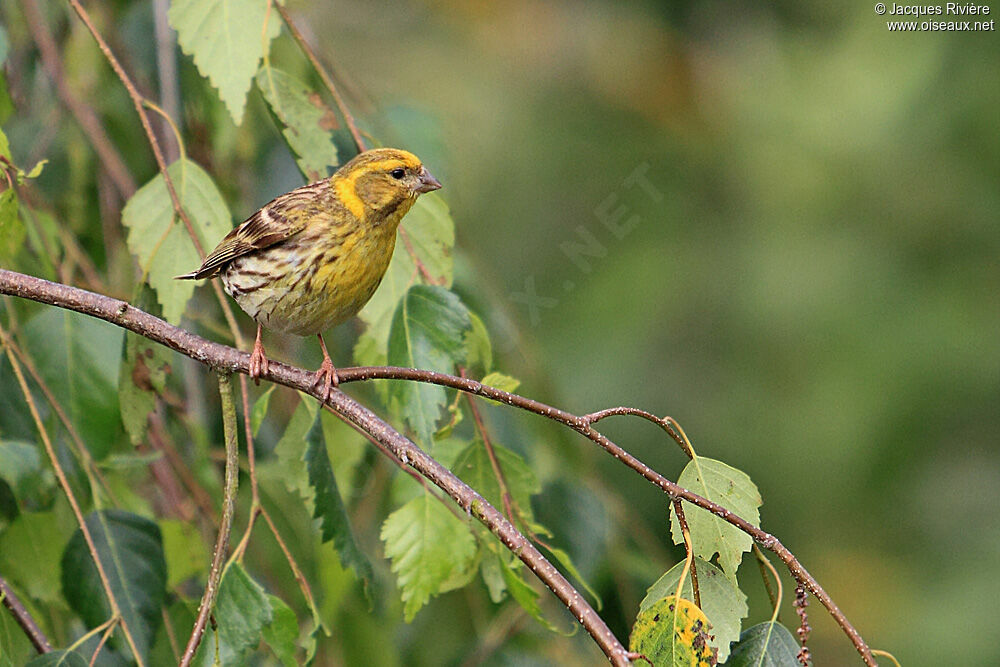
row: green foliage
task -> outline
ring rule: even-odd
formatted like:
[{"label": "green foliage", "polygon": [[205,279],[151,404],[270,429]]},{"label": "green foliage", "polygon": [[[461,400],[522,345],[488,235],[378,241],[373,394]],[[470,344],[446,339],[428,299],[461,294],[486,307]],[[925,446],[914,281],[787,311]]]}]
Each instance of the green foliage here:
[{"label": "green foliage", "polygon": [[797,658],[799,646],[789,630],[778,622],[767,622],[753,626],[742,633],[737,644],[733,645],[730,657],[726,665],[730,667],[796,667],[800,664]]},{"label": "green foliage", "polygon": [[38,507],[43,506],[54,481],[51,471],[43,467],[41,455],[38,447],[24,442],[0,440],[0,479],[8,485],[17,499],[24,505]]},{"label": "green foliage", "polygon": [[404,605],[404,617],[410,622],[432,596],[454,588],[454,581],[464,581],[473,565],[476,552],[476,542],[466,522],[460,520],[445,506],[429,493],[424,493],[390,514],[382,526],[381,537],[385,544],[385,555],[392,560],[392,571],[396,574]]},{"label": "green foliage", "polygon": [[277,385],[271,385],[260,395],[254,403],[251,412],[251,429],[254,436],[256,437],[267,414],[271,397]]},{"label": "green foliage", "polygon": [[[494,443],[492,447],[516,516],[529,525],[535,521],[531,505],[531,496],[541,492],[541,487],[534,473],[522,457],[508,449]],[[502,511],[504,507],[499,479],[494,471],[485,446],[481,440],[477,439],[461,452],[452,466],[452,470],[464,481],[479,492],[490,504]]]},{"label": "green foliage", "polygon": [[[402,299],[394,316],[389,338],[388,361],[390,365],[418,368],[449,373],[466,358],[465,337],[471,326],[468,310],[455,294],[441,287],[417,285],[411,288]],[[390,388],[390,396],[423,445],[429,448],[433,441],[433,436],[440,413],[446,402],[446,393],[442,387],[425,383],[397,383]]]},{"label": "green foliage", "polygon": [[269,43],[280,31],[279,17],[264,0],[173,0],[168,15],[172,27],[177,31],[179,43],[184,52],[192,57],[201,74],[211,80],[235,123],[239,125],[242,121],[246,98],[254,75]]},{"label": "green foliage", "polygon": [[167,588],[172,590],[187,579],[201,575],[207,571],[209,563],[205,553],[205,545],[193,524],[175,519],[163,519],[158,522],[162,537],[163,549],[168,575]]},{"label": "green foliage", "polygon": [[303,458],[307,467],[309,484],[313,491],[314,518],[321,520],[321,533],[323,542],[332,540],[344,566],[352,568],[368,589],[373,580],[372,566],[356,542],[343,500],[337,486],[324,439],[321,414],[317,412],[306,438],[307,445]]},{"label": "green foliage", "polygon": [[[191,281],[174,280],[175,275],[197,268],[201,264],[199,255],[189,233],[181,219],[175,215],[172,202],[162,175],[158,175],[134,194],[122,210],[122,222],[128,230],[127,240],[128,246],[162,305],[164,319],[174,324],[179,323],[188,301],[194,292],[195,284]],[[228,209],[210,176],[200,167],[193,162],[185,160],[173,163],[168,171],[181,202],[191,221],[202,248],[209,249],[231,230],[232,222]]]},{"label": "green foliage", "polygon": [[[122,615],[122,619],[131,632],[141,657],[145,660],[155,632],[162,623],[161,606],[165,600],[167,575],[160,529],[154,522],[131,513],[119,510],[95,511],[86,516],[85,522],[93,540],[97,555]],[[61,566],[62,589],[67,602],[89,627],[96,627],[111,617],[111,608],[82,532],[78,529],[71,537],[62,555]]]},{"label": "green foliage", "polygon": [[309,181],[315,181],[327,175],[327,169],[339,164],[338,152],[333,140],[332,130],[337,126],[336,117],[318,94],[289,74],[276,68],[264,67],[256,74],[256,84],[276,117],[285,127],[283,134],[289,146],[296,156],[299,168]]},{"label": "green foliage", "polygon": [[[720,461],[697,456],[688,463],[678,480],[678,484],[718,504],[750,522],[753,526],[759,526],[759,509],[763,501],[756,487],[746,474]],[[684,512],[688,522],[696,555],[708,561],[717,553],[722,570],[735,582],[736,571],[744,553],[752,548],[752,538],[731,524],[705,510],[685,503]],[[675,544],[684,544],[684,537],[671,505],[671,532]]]},{"label": "green foliage", "polygon": [[57,650],[43,654],[33,659],[27,663],[25,667],[87,667],[88,663],[80,654],[74,651]]},{"label": "green foliage", "polygon": [[56,603],[61,600],[59,573],[60,560],[65,542],[65,537],[55,514],[51,512],[26,512],[20,514],[0,536],[0,570],[4,577],[20,586],[28,595],[41,602]]},{"label": "green foliage", "polygon": [[26,233],[24,226],[18,213],[18,201],[14,189],[10,188],[0,193],[0,261],[5,265],[10,265],[22,244]]},{"label": "green foliage", "polygon": [[121,430],[121,421],[118,397],[119,368],[122,346],[122,330],[93,318],[61,309],[50,308],[40,312],[25,324],[25,346],[37,365],[40,374],[55,397],[63,407],[86,445],[95,458],[100,459],[107,455]]},{"label": "green foliage", "polygon": [[715,651],[709,647],[710,624],[700,609],[687,599],[678,599],[672,595],[653,603],[639,613],[629,639],[630,650],[642,654],[654,665],[689,665],[697,667],[716,665]]},{"label": "green foliage", "polygon": [[118,383],[119,400],[121,419],[133,445],[139,445],[145,438],[148,417],[155,407],[157,395],[164,390],[167,375],[170,371],[170,352],[163,347],[133,333],[125,333],[123,356]]},{"label": "green foliage", "polygon": [[0,614],[0,667],[21,667],[29,662],[36,653],[34,648],[22,630],[17,624],[12,615],[8,613]]},{"label": "green foliage", "polygon": [[[695,558],[695,564],[698,578],[701,609],[712,626],[712,634],[708,643],[717,650],[719,662],[725,662],[729,654],[730,644],[740,637],[741,622],[748,612],[746,595],[717,567],[700,558]],[[640,604],[640,612],[651,608],[664,598],[676,593],[677,585],[684,566],[683,560],[666,572],[649,588],[645,597]],[[690,600],[694,599],[692,578],[689,572],[682,589],[681,597]]]},{"label": "green foliage", "polygon": [[[217,640],[219,664],[242,664],[249,652],[259,644],[263,635],[264,628],[272,624],[274,613],[269,597],[258,583],[254,581],[239,563],[232,563],[227,568],[221,581],[214,610],[217,627],[215,631],[207,630],[198,651],[197,664],[209,666],[216,663],[215,647]],[[282,627],[278,631],[278,636],[283,638],[285,618],[282,612]]]}]

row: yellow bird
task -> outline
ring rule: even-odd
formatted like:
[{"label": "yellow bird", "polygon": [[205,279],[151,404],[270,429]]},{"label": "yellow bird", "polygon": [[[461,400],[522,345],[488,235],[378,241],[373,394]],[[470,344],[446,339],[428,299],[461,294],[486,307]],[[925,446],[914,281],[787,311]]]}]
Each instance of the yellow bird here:
[{"label": "yellow bird", "polygon": [[397,226],[420,194],[439,189],[441,185],[412,153],[400,149],[383,148],[364,151],[338,169],[331,177],[297,188],[272,200],[225,236],[198,269],[177,279],[221,278],[226,291],[257,324],[256,338],[251,356],[250,375],[256,380],[269,369],[261,338],[262,327],[303,336],[318,335],[324,358],[314,382],[323,383],[325,399],[339,382],[321,333],[351,318],[370,300],[389,266],[395,244]]}]

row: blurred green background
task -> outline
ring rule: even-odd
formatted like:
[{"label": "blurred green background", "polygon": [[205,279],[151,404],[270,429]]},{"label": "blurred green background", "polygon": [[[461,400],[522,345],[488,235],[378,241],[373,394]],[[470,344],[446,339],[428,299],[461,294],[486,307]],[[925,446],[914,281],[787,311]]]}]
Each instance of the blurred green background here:
[{"label": "blurred green background", "polygon": [[[671,415],[683,424],[699,452],[742,468],[757,482],[764,498],[762,522],[802,559],[873,646],[887,648],[906,665],[990,665],[1000,661],[995,635],[1000,580],[990,574],[1000,560],[1000,451],[1000,262],[1000,43],[996,32],[891,34],[870,3],[690,3],[521,1],[500,4],[443,2],[404,7],[386,2],[308,8],[316,37],[327,35],[331,55],[384,108],[398,107],[400,137],[440,171],[457,225],[462,272],[457,284],[483,306],[507,371],[525,378],[524,392],[580,413],[624,403]],[[558,454],[623,497],[633,519],[666,543],[665,503],[660,493],[579,438]],[[623,421],[606,425],[610,436],[659,470],[676,477],[684,459],[652,425]],[[849,644],[814,602],[812,647],[820,665],[857,662]],[[619,205],[638,218],[633,230],[620,239],[599,218]],[[610,518],[592,548],[610,551],[633,527]],[[624,180],[644,166],[662,201]],[[529,279],[544,302],[533,315],[523,301]],[[741,573],[745,591],[762,593],[753,564]],[[597,257],[565,250],[590,235]],[[758,594],[750,621],[767,620],[766,604]],[[550,440],[524,443],[528,450],[552,448]],[[628,568],[623,558],[602,567]],[[634,607],[614,622],[627,625]]]},{"label": "blurred green background", "polygon": [[[904,665],[992,665],[1000,662],[996,640],[1000,507],[1000,262],[1000,45],[996,32],[891,34],[870,3],[506,2],[289,2],[312,44],[335,66],[362,125],[382,141],[415,151],[441,180],[457,226],[456,288],[488,323],[502,370],[523,380],[520,392],[578,413],[627,404],[677,418],[700,453],[745,470],[762,491],[762,524],[796,554],[873,646],[892,651]],[[665,496],[586,441],[529,416],[490,407],[487,416],[500,441],[528,457],[547,484],[535,510],[606,600],[603,616],[625,638],[646,587],[683,555],[670,544]],[[398,610],[370,618],[363,601],[347,602],[325,664],[543,664],[600,660],[584,635],[561,641],[523,618],[477,626],[492,611],[483,595],[461,591],[438,598],[386,644],[380,619],[398,622]],[[242,128],[233,128],[209,94],[183,99],[184,127],[192,156],[217,178],[237,219],[302,180],[255,92]],[[13,146],[30,156],[38,138],[70,148],[47,167],[39,188],[83,193],[58,212],[70,221],[98,220],[87,146],[72,127],[44,136],[43,116],[5,124]],[[115,142],[144,145],[133,111],[86,36],[51,7],[48,17],[64,31],[67,68],[86,96],[99,98]],[[605,433],[659,471],[676,479],[686,460],[658,429],[643,421],[608,420]],[[116,3],[118,44],[148,86],[155,80],[148,3]],[[810,647],[818,665],[858,663],[850,643],[814,601]],[[752,605],[745,627],[770,618],[758,569],[747,559],[739,577]],[[128,255],[106,257],[97,222],[81,240],[111,277],[131,274]],[[312,341],[273,341],[278,358],[317,361]],[[127,154],[139,183],[154,175],[152,159],[139,149]],[[355,584],[332,575],[321,583],[334,607]],[[344,326],[335,336],[337,365],[347,364],[355,332]],[[363,506],[361,531],[375,532],[387,509]],[[287,39],[274,43],[273,60],[284,67],[299,57]],[[182,56],[182,90],[205,84]],[[38,73],[20,80],[22,93],[41,96]],[[787,584],[783,621],[797,625]],[[252,138],[268,137],[268,152],[255,154]],[[546,612],[568,624],[548,600]],[[13,47],[27,42],[10,29]]]}]

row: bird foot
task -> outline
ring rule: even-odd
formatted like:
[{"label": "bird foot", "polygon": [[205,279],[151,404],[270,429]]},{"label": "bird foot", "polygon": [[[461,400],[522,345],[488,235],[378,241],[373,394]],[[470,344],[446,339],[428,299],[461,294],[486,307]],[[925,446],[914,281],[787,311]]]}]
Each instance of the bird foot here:
[{"label": "bird foot", "polygon": [[258,338],[251,353],[249,372],[250,377],[254,380],[255,384],[260,385],[260,376],[269,372],[269,362],[265,354],[263,346]]},{"label": "bird foot", "polygon": [[322,383],[323,391],[323,399],[324,403],[328,401],[332,388],[339,385],[336,369],[329,358],[325,358],[320,367],[314,374],[314,386]]}]

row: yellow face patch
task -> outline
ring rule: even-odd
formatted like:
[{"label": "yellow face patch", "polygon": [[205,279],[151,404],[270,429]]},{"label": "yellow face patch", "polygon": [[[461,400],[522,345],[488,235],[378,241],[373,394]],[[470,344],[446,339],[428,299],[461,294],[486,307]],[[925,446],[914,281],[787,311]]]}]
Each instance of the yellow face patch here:
[{"label": "yellow face patch", "polygon": [[399,150],[391,150],[392,156],[368,162],[363,162],[346,173],[342,173],[333,181],[339,199],[345,206],[357,219],[361,220],[365,219],[365,208],[363,202],[357,193],[357,180],[364,175],[376,172],[389,172],[397,168],[404,168],[415,169],[421,164],[418,158],[411,153]]}]

